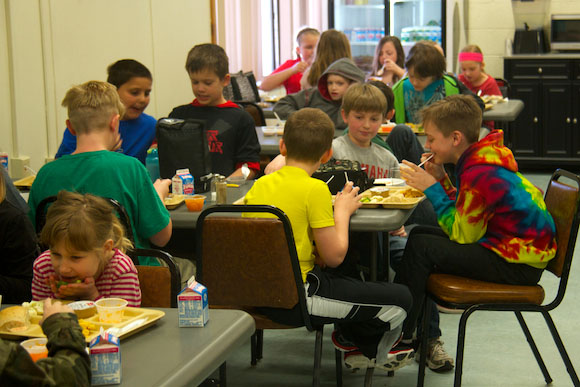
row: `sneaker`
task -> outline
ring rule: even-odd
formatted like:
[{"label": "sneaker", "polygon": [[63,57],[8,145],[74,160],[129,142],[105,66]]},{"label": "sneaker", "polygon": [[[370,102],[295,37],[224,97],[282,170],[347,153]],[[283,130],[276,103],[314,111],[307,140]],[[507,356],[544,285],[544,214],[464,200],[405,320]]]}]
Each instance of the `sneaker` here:
[{"label": "sneaker", "polygon": [[[444,372],[451,371],[454,367],[454,359],[447,353],[443,347],[444,342],[439,338],[434,338],[432,339],[428,339],[428,349],[426,361],[426,365],[432,370],[439,373]],[[418,348],[415,358],[418,363],[420,360],[420,353]]]},{"label": "sneaker", "polygon": [[374,365],[370,359],[365,356],[357,349],[352,351],[346,352],[344,354],[344,363],[346,368],[353,370],[351,371],[365,370],[368,368],[372,368]]},{"label": "sneaker", "polygon": [[335,329],[332,333],[332,341],[336,349],[343,352],[348,352],[358,350],[358,347],[356,346],[351,342],[346,339],[336,330]]},{"label": "sneaker", "polygon": [[375,367],[386,371],[394,371],[410,363],[414,357],[415,353],[414,349],[410,346],[400,342],[390,350],[388,355],[387,360],[384,364],[376,364]]}]

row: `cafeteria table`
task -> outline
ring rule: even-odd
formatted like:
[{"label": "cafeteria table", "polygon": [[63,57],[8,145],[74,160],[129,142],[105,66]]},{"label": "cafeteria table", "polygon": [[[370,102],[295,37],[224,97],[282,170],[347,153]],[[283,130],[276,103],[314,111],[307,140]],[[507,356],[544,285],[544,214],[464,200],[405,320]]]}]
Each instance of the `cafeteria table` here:
[{"label": "cafeteria table", "polygon": [[483,120],[488,121],[510,122],[515,120],[523,109],[524,105],[523,101],[516,99],[509,99],[505,102],[501,102],[496,104],[490,109],[483,112]]},{"label": "cafeteria table", "polygon": [[[376,232],[383,231],[385,235],[385,246],[388,246],[388,231],[398,230],[406,221],[415,209],[359,208],[356,213],[351,216],[350,223],[350,231],[361,232]],[[182,235],[184,231],[189,234],[189,238],[175,237],[180,241],[173,241],[172,245],[178,245],[181,252],[189,246],[189,249],[194,249],[193,239],[193,235],[200,212],[189,212],[184,204],[176,209],[170,211],[171,218],[175,235]],[[227,203],[231,204],[238,199],[242,197],[248,192],[254,181],[249,181],[237,188],[227,187]],[[371,253],[370,265],[369,272],[371,280],[376,280],[377,276],[377,264],[376,253]],[[377,238],[372,238],[371,250],[376,252],[378,248],[377,243]],[[206,201],[204,205],[204,209],[213,204]],[[384,249],[384,253],[388,255],[388,249]],[[183,246],[184,242],[188,246]],[[183,241],[180,239],[188,239]],[[208,193],[203,194],[208,196]]]},{"label": "cafeteria table", "polygon": [[[261,149],[260,155],[275,156],[279,154],[279,142],[282,137],[283,136],[275,134],[269,135],[264,135],[264,128],[274,128],[274,126],[256,126],[256,132]],[[334,138],[343,134],[344,129],[335,130]]]},{"label": "cafeteria table", "polygon": [[202,328],[178,328],[178,308],[158,308],[166,314],[153,326],[133,336],[121,340],[122,372],[121,385],[130,386],[178,386],[187,385],[198,386],[225,362],[232,351],[247,341],[255,331],[254,319],[246,312],[234,310],[209,309],[209,322]]}]

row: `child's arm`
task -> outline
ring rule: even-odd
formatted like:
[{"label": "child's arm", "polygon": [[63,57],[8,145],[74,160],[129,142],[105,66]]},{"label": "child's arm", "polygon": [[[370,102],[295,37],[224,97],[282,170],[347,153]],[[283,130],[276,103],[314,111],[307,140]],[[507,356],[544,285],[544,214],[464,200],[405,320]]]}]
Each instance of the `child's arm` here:
[{"label": "child's arm", "polygon": [[336,195],[334,207],[334,217],[335,225],[331,227],[317,228],[312,229],[314,238],[318,252],[321,258],[326,265],[330,267],[336,267],[342,263],[346,254],[348,247],[348,237],[350,217],[362,204],[360,202],[359,187],[353,187],[353,182],[348,182],[340,193]]},{"label": "child's arm", "polygon": [[291,67],[277,72],[274,72],[268,76],[264,78],[259,88],[265,91],[269,91],[281,85],[289,78],[293,75],[305,71],[308,67],[308,63],[301,61],[295,64]]},{"label": "child's arm", "polygon": [[281,155],[276,156],[266,167],[264,172],[266,175],[275,172],[280,169],[286,165],[286,160],[285,156]]},{"label": "child's arm", "polygon": [[50,280],[51,273],[54,273],[50,257],[50,251],[47,250],[40,255],[35,261],[33,265],[33,276],[31,288],[33,300],[43,300],[47,298],[54,298],[55,296],[51,289]]},{"label": "child's arm", "polygon": [[289,115],[296,111],[306,107],[306,94],[307,90],[302,90],[300,92],[288,95],[279,100],[274,106],[273,110],[283,119],[287,119]]},{"label": "child's arm", "polygon": [[[172,222],[169,218],[169,222],[166,227],[150,237],[149,236],[149,240],[155,245],[161,247],[165,246],[169,241],[171,237],[172,233]],[[171,179],[157,179],[153,185],[156,191],[160,198],[162,203],[169,193],[169,187],[171,184]]]}]

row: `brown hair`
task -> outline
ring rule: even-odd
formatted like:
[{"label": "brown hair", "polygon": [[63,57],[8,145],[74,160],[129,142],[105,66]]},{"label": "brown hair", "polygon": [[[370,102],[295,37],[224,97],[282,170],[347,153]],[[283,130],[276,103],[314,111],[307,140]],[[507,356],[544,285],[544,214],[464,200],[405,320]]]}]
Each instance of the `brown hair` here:
[{"label": "brown hair", "polygon": [[86,134],[95,129],[101,129],[107,126],[113,114],[118,114],[122,117],[125,111],[125,108],[120,99],[115,86],[109,83],[100,81],[90,81],[74,86],[68,90],[61,104],[67,109],[68,117],[77,133]]},{"label": "brown hair", "polygon": [[410,50],[405,63],[407,70],[413,69],[414,74],[423,77],[434,77],[438,79],[442,78],[446,68],[446,62],[444,56],[439,52],[435,46],[426,42],[420,41],[415,44]]},{"label": "brown hair", "polygon": [[[0,202],[1,204],[4,200],[6,195],[5,183],[4,180],[4,176],[3,172],[0,171]],[[0,168],[3,168],[2,164],[1,166],[0,164]]]},{"label": "brown hair", "polygon": [[367,83],[357,83],[349,87],[343,97],[342,108],[347,115],[351,110],[359,112],[381,113],[384,117],[386,110],[387,102],[383,93],[376,87]]},{"label": "brown hair", "polygon": [[383,64],[379,62],[379,58],[384,44],[388,42],[392,42],[395,48],[397,56],[396,64],[403,69],[405,62],[405,54],[401,43],[398,37],[389,35],[383,37],[379,42],[376,47],[374,56],[372,64],[372,70],[371,74],[376,75],[377,71],[381,68]]},{"label": "brown hair", "polygon": [[472,96],[458,94],[449,96],[430,105],[422,109],[420,113],[423,126],[427,123],[433,123],[447,138],[453,131],[458,131],[462,133],[470,144],[478,141],[482,120],[482,114],[481,110]]},{"label": "brown hair", "polygon": [[395,108],[394,107],[394,101],[395,99],[394,94],[391,88],[383,82],[382,81],[374,80],[369,80],[367,83],[376,87],[381,91],[386,99],[386,104],[385,117],[388,113],[388,112]]},{"label": "brown hair", "polygon": [[224,79],[229,72],[229,62],[228,57],[224,49],[218,45],[206,43],[194,46],[188,53],[185,67],[188,74],[195,73],[206,69],[214,72],[220,79]]},{"label": "brown hair", "polygon": [[303,36],[305,35],[309,35],[320,36],[320,32],[317,29],[313,28],[308,27],[304,28],[298,32],[296,40],[298,45],[300,46],[302,39]]},{"label": "brown hair", "polygon": [[347,58],[352,59],[351,49],[350,44],[346,36],[343,32],[332,29],[328,29],[322,33],[316,47],[315,54],[315,58],[309,70],[307,81],[312,86],[317,85],[320,77],[330,64],[341,58]]},{"label": "brown hair", "polygon": [[[40,237],[42,243],[50,247],[60,242],[72,249],[85,252],[93,251],[98,252],[108,239],[113,240],[114,247],[124,252],[131,247],[131,243],[125,236],[124,229],[110,204],[103,198],[89,194],[81,194],[62,190],[57,194],[57,199],[48,209],[46,223],[41,232]],[[99,253],[99,257],[103,260],[103,268],[106,264],[105,257]]]},{"label": "brown hair", "polygon": [[311,162],[315,162],[319,161],[323,154],[331,148],[334,135],[334,124],[327,115],[319,109],[313,108],[303,108],[291,114],[285,124],[283,138],[287,151],[287,157],[298,161]]}]

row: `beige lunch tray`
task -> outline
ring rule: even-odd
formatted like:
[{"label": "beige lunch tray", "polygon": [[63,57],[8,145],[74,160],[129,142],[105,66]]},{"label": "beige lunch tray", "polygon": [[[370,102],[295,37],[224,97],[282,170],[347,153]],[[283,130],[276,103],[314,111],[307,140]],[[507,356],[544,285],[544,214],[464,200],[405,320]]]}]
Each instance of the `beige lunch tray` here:
[{"label": "beige lunch tray", "polygon": [[[127,307],[124,312],[123,321],[116,324],[100,323],[98,314],[83,320],[95,325],[96,329],[90,330],[90,334],[86,339],[87,343],[99,335],[101,326],[105,330],[111,328],[115,328],[119,331],[113,333],[120,338],[125,338],[143,330],[154,324],[165,315],[165,312],[157,310],[141,308]],[[46,337],[43,332],[39,322],[43,316],[34,316],[30,318],[30,326],[27,330],[15,332],[0,331],[0,337],[7,339],[18,339],[29,338]]]},{"label": "beige lunch tray", "polygon": [[30,189],[35,179],[35,175],[31,175],[18,180],[13,182],[13,183],[16,188],[23,189]]}]

